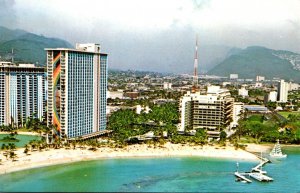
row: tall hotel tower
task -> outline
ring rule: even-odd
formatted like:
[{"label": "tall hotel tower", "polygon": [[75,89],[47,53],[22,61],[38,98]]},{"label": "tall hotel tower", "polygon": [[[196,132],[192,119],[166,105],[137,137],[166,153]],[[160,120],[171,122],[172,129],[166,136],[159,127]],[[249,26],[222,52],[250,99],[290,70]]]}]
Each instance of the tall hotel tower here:
[{"label": "tall hotel tower", "polygon": [[47,114],[48,125],[54,125],[56,133],[59,135],[65,134],[68,138],[85,137],[92,137],[98,135],[106,129],[106,101],[107,79],[107,54],[100,53],[100,44],[76,44],[76,49],[62,48],[46,49],[47,53],[48,90],[48,110]]},{"label": "tall hotel tower", "polygon": [[38,118],[42,120],[45,112],[45,79],[46,75],[44,67],[35,67],[34,64],[15,64],[8,62],[0,62],[0,126],[3,125],[13,124],[16,126],[20,126],[24,125],[28,117],[34,117]]}]

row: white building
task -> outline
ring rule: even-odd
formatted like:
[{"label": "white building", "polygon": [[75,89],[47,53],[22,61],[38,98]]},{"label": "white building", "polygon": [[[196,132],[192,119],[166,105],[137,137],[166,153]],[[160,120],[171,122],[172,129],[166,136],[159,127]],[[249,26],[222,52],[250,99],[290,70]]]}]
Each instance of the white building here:
[{"label": "white building", "polygon": [[263,76],[256,76],[256,81],[258,82],[266,80],[265,79],[265,77]]},{"label": "white building", "polygon": [[276,102],[277,100],[277,92],[275,91],[270,91],[270,93],[268,93],[267,102]]},{"label": "white building", "polygon": [[42,119],[46,110],[45,83],[46,75],[44,67],[37,67],[33,64],[16,64],[9,62],[0,62],[0,126],[3,125],[13,124],[17,126],[23,126],[25,123],[27,118],[32,117]]},{"label": "white building", "polygon": [[172,83],[166,82],[164,82],[163,85],[163,89],[167,89],[165,90],[169,89],[172,89]]},{"label": "white building", "polygon": [[229,82],[222,82],[222,86],[224,87],[228,85],[231,85],[233,83]]},{"label": "white building", "polygon": [[114,99],[118,99],[116,98],[123,99],[123,91],[122,90],[120,91],[108,91],[107,94],[107,98]]},{"label": "white building", "polygon": [[230,79],[238,79],[238,74],[230,74]]},{"label": "white building", "polygon": [[290,82],[285,84],[287,84],[287,87],[288,91],[297,90],[299,89],[299,84]]},{"label": "white building", "polygon": [[242,96],[243,97],[247,97],[248,95],[248,90],[246,88],[247,85],[242,85],[240,89],[238,89],[238,95]]},{"label": "white building", "polygon": [[280,102],[287,102],[288,96],[288,85],[284,80],[280,80],[279,84],[278,82],[278,87],[277,91],[278,91],[277,101]]},{"label": "white building", "polygon": [[226,89],[222,89],[218,86],[209,86],[206,95],[201,95],[199,91],[195,93],[187,92],[181,99],[181,126],[180,131],[184,132],[183,131],[188,128],[193,130],[200,128],[206,129],[208,135],[218,137],[222,128],[230,126],[230,121],[232,121],[233,111],[233,105],[234,99],[230,97],[230,92]]},{"label": "white building", "polygon": [[107,54],[103,53],[100,53],[100,44],[76,44],[76,49],[64,48],[51,48],[45,49],[47,53],[48,90],[48,107],[47,116],[48,125],[54,125],[56,129],[54,131],[59,136],[65,135],[69,138],[75,138],[80,136],[84,138],[93,137],[105,132],[106,128],[107,71]]},{"label": "white building", "polygon": [[233,120],[231,124],[231,127],[236,127],[238,124],[238,120],[240,119],[241,115],[243,112],[244,108],[244,104],[241,102],[234,102],[233,107]]}]

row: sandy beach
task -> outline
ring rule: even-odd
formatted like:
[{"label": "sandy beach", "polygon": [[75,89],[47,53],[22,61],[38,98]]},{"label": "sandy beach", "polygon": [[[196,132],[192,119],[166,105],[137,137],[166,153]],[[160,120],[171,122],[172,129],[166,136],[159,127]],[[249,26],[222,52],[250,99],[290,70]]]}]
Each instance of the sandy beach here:
[{"label": "sandy beach", "polygon": [[131,145],[125,148],[110,148],[106,147],[98,148],[97,151],[93,151],[86,149],[63,149],[65,148],[57,149],[51,149],[47,151],[38,151],[30,152],[30,155],[23,154],[24,148],[16,149],[17,161],[7,160],[1,153],[0,158],[2,162],[0,166],[0,174],[3,174],[16,171],[33,168],[80,161],[111,158],[141,157],[155,157],[188,156],[193,156],[210,157],[235,160],[258,161],[258,158],[253,154],[240,149],[235,150],[235,148],[230,146],[222,147],[205,145],[207,146],[192,146],[177,144],[166,143],[163,147],[150,147],[146,144],[140,145]]},{"label": "sandy beach", "polygon": [[255,153],[266,152],[270,152],[274,145],[275,144],[262,144],[246,143],[248,144],[244,144],[248,146],[244,149],[247,151]]}]

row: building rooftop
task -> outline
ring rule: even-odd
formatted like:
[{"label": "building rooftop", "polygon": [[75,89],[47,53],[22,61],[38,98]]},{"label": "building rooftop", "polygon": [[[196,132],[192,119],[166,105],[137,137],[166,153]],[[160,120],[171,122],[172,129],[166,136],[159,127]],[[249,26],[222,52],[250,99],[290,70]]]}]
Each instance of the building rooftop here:
[{"label": "building rooftop", "polygon": [[59,51],[63,51],[61,50],[68,51],[80,52],[89,53],[97,54],[108,55],[105,53],[100,53],[100,48],[101,48],[99,44],[90,43],[84,44],[76,43],[76,48],[45,48],[46,51],[56,50]]},{"label": "building rooftop", "polygon": [[27,69],[38,70],[36,69],[44,71],[44,67],[40,67],[40,66],[38,67],[33,64],[17,64],[10,62],[0,61],[0,68],[10,70],[18,70]]},{"label": "building rooftop", "polygon": [[264,106],[254,105],[244,105],[244,108],[249,111],[260,111],[267,112],[268,110],[268,108]]}]

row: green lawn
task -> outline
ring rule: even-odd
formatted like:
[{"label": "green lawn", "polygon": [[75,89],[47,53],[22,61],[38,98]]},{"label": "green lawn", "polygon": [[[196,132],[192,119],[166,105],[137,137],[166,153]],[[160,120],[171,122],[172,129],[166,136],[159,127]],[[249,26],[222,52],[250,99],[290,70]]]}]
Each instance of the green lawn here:
[{"label": "green lawn", "polygon": [[257,121],[261,122],[263,119],[263,115],[257,114],[253,114],[255,115],[251,115],[248,119],[248,121]]},{"label": "green lawn", "polygon": [[278,112],[278,113],[286,118],[287,118],[289,114],[298,115],[300,115],[300,112],[296,111],[290,112],[279,111],[281,112]]}]

